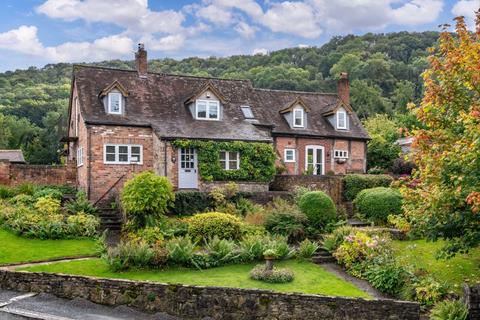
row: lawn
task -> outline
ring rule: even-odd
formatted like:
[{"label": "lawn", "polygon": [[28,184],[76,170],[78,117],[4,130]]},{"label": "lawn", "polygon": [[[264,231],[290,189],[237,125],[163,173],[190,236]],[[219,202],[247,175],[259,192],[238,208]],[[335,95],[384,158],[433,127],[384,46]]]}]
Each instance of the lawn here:
[{"label": "lawn", "polygon": [[341,279],[325,270],[321,267],[310,262],[294,260],[279,262],[276,266],[288,267],[294,271],[295,277],[294,282],[282,284],[271,284],[249,279],[249,272],[255,264],[230,265],[211,269],[201,270],[181,268],[174,268],[163,270],[141,270],[116,273],[111,272],[103,260],[99,259],[89,259],[28,267],[21,270],[44,272],[56,272],[68,274],[96,276],[97,277],[156,281],[166,283],[176,283],[207,286],[218,286],[242,288],[251,288],[268,289],[281,292],[296,292],[337,296],[358,297],[370,298],[368,294],[362,291],[352,284]]},{"label": "lawn", "polygon": [[95,241],[86,239],[58,240],[48,240],[32,239],[18,236],[6,230],[0,229],[0,265],[3,264],[44,260],[69,256],[76,256],[96,253],[95,252]]},{"label": "lawn", "polygon": [[439,260],[435,259],[435,254],[445,243],[441,241],[433,242],[427,242],[424,240],[417,240],[413,241],[394,241],[394,249],[401,263],[413,265],[417,269],[423,269],[427,271],[440,281],[443,281],[452,286],[452,289],[457,292],[461,292],[463,283],[466,282],[471,284],[476,283],[480,283],[480,248],[473,249],[467,254],[458,255],[453,258],[447,260],[443,259]]}]

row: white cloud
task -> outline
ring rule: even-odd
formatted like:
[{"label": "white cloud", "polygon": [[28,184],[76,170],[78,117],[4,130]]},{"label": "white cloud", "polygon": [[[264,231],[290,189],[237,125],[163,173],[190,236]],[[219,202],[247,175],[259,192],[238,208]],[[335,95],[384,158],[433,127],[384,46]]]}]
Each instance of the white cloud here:
[{"label": "white cloud", "polygon": [[406,3],[402,6],[396,9],[392,9],[391,15],[395,23],[403,25],[415,25],[433,22],[436,20],[443,7],[443,1],[439,0],[413,0]]},{"label": "white cloud", "polygon": [[90,23],[95,22],[111,23],[125,28],[130,32],[152,33],[159,32],[173,33],[181,30],[181,25],[185,18],[182,13],[177,12],[173,10],[157,11],[153,11],[149,9],[147,0],[83,0],[48,0],[36,8],[36,11],[49,17],[68,21],[72,21],[80,19]]},{"label": "white cloud", "polygon": [[196,15],[204,20],[209,21],[215,24],[223,26],[227,26],[232,24],[232,13],[229,9],[212,4],[205,7],[201,7],[197,12]]},{"label": "white cloud", "polygon": [[252,53],[254,54],[252,55],[266,55],[268,54],[268,50],[265,48],[255,48]]},{"label": "white cloud", "polygon": [[243,37],[247,39],[250,39],[254,37],[256,32],[259,29],[255,27],[250,25],[243,21],[240,21],[235,27],[234,29]]},{"label": "white cloud", "polygon": [[456,3],[452,9],[452,13],[456,16],[464,16],[468,25],[470,29],[474,30],[475,11],[479,10],[480,8],[480,1],[476,0],[461,0]]},{"label": "white cloud", "polygon": [[312,7],[302,2],[294,2],[286,1],[281,3],[274,3],[270,9],[266,12],[260,22],[275,32],[281,32],[301,36],[307,38],[316,38],[323,32],[316,21]]},{"label": "white cloud", "polygon": [[181,34],[176,35],[170,35],[163,37],[159,38],[155,38],[151,36],[148,36],[141,39],[140,42],[145,43],[146,48],[156,51],[175,51],[181,48],[185,41],[185,37]]},{"label": "white cloud", "polygon": [[21,27],[0,34],[0,48],[33,56],[40,57],[53,62],[73,62],[99,60],[124,57],[132,51],[133,47],[133,41],[129,38],[124,36],[114,35],[98,39],[93,42],[67,42],[55,47],[46,47],[42,45],[37,36],[37,28],[34,26],[21,26]]}]

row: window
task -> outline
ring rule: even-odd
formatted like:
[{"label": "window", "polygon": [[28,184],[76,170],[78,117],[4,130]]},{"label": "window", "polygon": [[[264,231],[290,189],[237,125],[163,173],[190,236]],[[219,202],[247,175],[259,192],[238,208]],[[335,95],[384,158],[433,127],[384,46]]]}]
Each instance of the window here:
[{"label": "window", "polygon": [[219,156],[220,160],[220,165],[223,170],[235,170],[239,169],[240,161],[240,156],[239,152],[225,151],[221,151]]},{"label": "window", "polygon": [[143,160],[143,149],[141,145],[127,145],[106,144],[104,147],[104,164],[142,164]]},{"label": "window", "polygon": [[83,164],[83,147],[79,147],[78,149],[77,147],[77,167],[82,166]]},{"label": "window", "polygon": [[284,152],[284,162],[295,162],[295,149],[285,149]]},{"label": "window", "polygon": [[217,101],[201,100],[197,100],[196,103],[196,119],[215,120],[219,120],[219,102]]},{"label": "window", "polygon": [[346,150],[334,150],[334,158],[336,158],[347,159],[348,157],[348,151]]},{"label": "window", "polygon": [[241,106],[241,109],[243,114],[246,119],[253,119],[254,117],[253,113],[250,106]]},{"label": "window", "polygon": [[113,114],[122,114],[122,100],[123,98],[120,92],[112,92],[108,94],[108,113]]},{"label": "window", "polygon": [[293,110],[293,126],[296,127],[304,127],[304,110],[300,108],[297,108]]},{"label": "window", "polygon": [[337,114],[337,129],[347,129],[347,121],[346,112],[344,111],[338,111]]}]

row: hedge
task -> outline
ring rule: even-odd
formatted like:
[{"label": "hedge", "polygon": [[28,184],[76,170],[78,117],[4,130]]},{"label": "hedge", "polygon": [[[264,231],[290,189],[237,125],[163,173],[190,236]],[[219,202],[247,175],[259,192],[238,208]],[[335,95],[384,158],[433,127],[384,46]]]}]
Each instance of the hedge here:
[{"label": "hedge", "polygon": [[394,215],[402,213],[402,197],[398,189],[380,187],[375,188],[366,189],[359,192],[353,203],[357,212],[370,221],[381,225],[386,224],[388,216],[393,214]]},{"label": "hedge", "polygon": [[[276,155],[271,144],[255,142],[231,141],[232,142],[220,141],[188,140],[173,140],[172,145],[177,148],[195,148],[197,152],[199,174],[204,181],[253,181],[268,182],[273,180],[276,172],[275,165]],[[237,170],[222,170],[219,159],[220,151],[232,151],[240,153],[240,168]]]},{"label": "hedge", "polygon": [[334,203],[328,195],[322,191],[312,191],[306,193],[301,196],[298,205],[300,209],[307,217],[310,225],[318,229],[322,229],[330,222],[334,221],[336,218],[336,208]]},{"label": "hedge", "polygon": [[393,178],[387,175],[372,175],[350,174],[343,177],[344,191],[344,196],[345,200],[349,201],[353,201],[359,192],[365,189],[373,188],[378,187],[389,187],[392,182],[393,182]]},{"label": "hedge", "polygon": [[207,212],[213,209],[214,207],[213,199],[211,197],[208,193],[196,191],[180,191],[175,194],[175,201],[174,206],[169,212],[170,215],[185,216],[196,214],[196,213]]}]

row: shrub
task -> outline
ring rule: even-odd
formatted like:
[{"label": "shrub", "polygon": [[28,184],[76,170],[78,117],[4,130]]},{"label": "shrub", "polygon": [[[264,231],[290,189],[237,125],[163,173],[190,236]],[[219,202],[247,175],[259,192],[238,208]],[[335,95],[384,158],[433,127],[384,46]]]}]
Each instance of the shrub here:
[{"label": "shrub", "polygon": [[310,241],[309,239],[306,239],[300,243],[298,248],[297,255],[298,257],[306,259],[312,257],[319,248],[319,247],[318,243]]},{"label": "shrub", "polygon": [[127,239],[130,241],[145,242],[150,245],[158,245],[162,243],[164,239],[163,233],[161,228],[157,226],[158,227],[146,227],[142,229],[136,230],[135,232],[131,232],[127,234]]},{"label": "shrub", "polygon": [[375,166],[377,167],[373,167],[369,169],[368,169],[367,173],[370,174],[378,175],[379,174],[384,174],[386,173],[386,169],[379,167]]},{"label": "shrub", "polygon": [[127,213],[127,217],[132,221],[134,228],[142,228],[148,224],[152,224],[152,221],[166,212],[168,207],[173,203],[175,196],[173,192],[173,187],[169,180],[165,177],[158,176],[150,171],[146,171],[134,176],[133,178],[126,182],[121,194],[122,205]]},{"label": "shrub", "polygon": [[37,211],[41,214],[46,215],[56,215],[61,213],[61,203],[59,199],[52,198],[48,196],[46,197],[41,197],[37,199],[34,206]]},{"label": "shrub", "polygon": [[404,160],[403,158],[398,158],[394,160],[394,161],[391,168],[392,173],[399,175],[411,175],[411,174],[414,168],[415,170],[415,165],[413,162]]},{"label": "shrub", "polygon": [[259,211],[247,213],[247,214],[244,219],[246,223],[252,225],[263,226],[265,223],[268,216],[268,213],[264,210],[259,210]]},{"label": "shrub", "polygon": [[205,245],[205,248],[212,259],[219,264],[225,264],[234,261],[238,258],[239,254],[238,254],[236,249],[236,245],[234,241],[225,239],[221,239],[216,236],[213,238],[208,240]]},{"label": "shrub", "polygon": [[447,289],[445,285],[439,282],[432,277],[428,276],[422,278],[414,284],[415,290],[415,300],[426,306],[431,306],[442,299],[445,295],[447,293]]},{"label": "shrub", "polygon": [[73,235],[87,237],[91,237],[95,236],[98,227],[100,223],[99,219],[92,215],[81,212],[77,213],[78,214],[68,216],[66,220],[68,230],[67,232]]},{"label": "shrub", "polygon": [[23,183],[16,187],[15,189],[15,193],[18,194],[24,194],[28,195],[33,196],[37,188],[31,183],[30,183],[26,182],[28,183]]},{"label": "shrub", "polygon": [[379,262],[377,256],[377,261],[373,261],[373,263],[369,263],[365,269],[364,274],[365,279],[371,283],[373,287],[374,287],[382,292],[390,294],[397,294],[404,282],[404,278],[406,273],[405,269],[394,261],[388,261],[391,259],[384,259],[383,256]]},{"label": "shrub", "polygon": [[306,193],[300,198],[299,205],[300,210],[306,215],[310,225],[318,229],[323,230],[328,223],[333,222],[336,218],[336,208],[334,203],[328,195],[321,191],[312,191]]},{"label": "shrub", "polygon": [[402,197],[399,191],[395,189],[382,187],[376,187],[378,188],[366,189],[361,191],[354,200],[354,204],[356,211],[367,219],[377,224],[385,224],[389,215],[397,215],[402,213]]},{"label": "shrub", "polygon": [[187,219],[189,225],[188,232],[195,240],[204,240],[217,236],[222,239],[239,239],[241,236],[241,223],[240,219],[232,215],[218,212],[211,212],[207,213],[197,214]]},{"label": "shrub", "polygon": [[275,253],[276,258],[281,260],[288,259],[294,256],[295,254],[295,250],[294,250],[288,245],[287,238],[285,237],[280,236],[276,236],[272,238],[271,238],[266,242],[265,247],[266,250],[273,250]]},{"label": "shrub", "polygon": [[304,226],[307,222],[306,216],[300,212],[295,207],[290,210],[286,208],[276,208],[267,217],[265,221],[265,229],[271,233],[276,234],[283,235],[288,237],[289,242],[295,242],[301,240],[305,238],[305,233]]},{"label": "shrub", "polygon": [[411,229],[411,225],[406,218],[400,215],[388,215],[387,220],[390,225],[399,230],[402,232],[406,233],[410,231]]},{"label": "shrub", "polygon": [[20,194],[15,196],[14,197],[9,199],[9,203],[16,206],[22,205],[25,206],[33,206],[33,205],[35,202],[35,198],[29,195],[24,194]]},{"label": "shrub", "polygon": [[54,199],[61,200],[63,196],[63,193],[59,190],[54,188],[46,187],[37,188],[33,195],[33,197],[37,199],[45,197],[53,198]]},{"label": "shrub", "polygon": [[339,263],[345,266],[347,269],[352,267],[355,264],[365,261],[369,257],[373,256],[382,250],[386,243],[386,239],[381,238],[376,235],[372,237],[366,233],[361,231],[357,231],[345,237],[345,241],[341,244],[333,254]]},{"label": "shrub", "polygon": [[79,212],[83,212],[87,214],[91,214],[93,215],[97,213],[97,210],[93,204],[89,201],[88,200],[85,192],[83,191],[77,191],[75,200],[69,200],[65,205],[66,210],[71,214],[74,214]]},{"label": "shrub", "polygon": [[268,240],[265,236],[252,235],[244,237],[240,242],[239,245],[240,259],[245,262],[253,261],[255,260],[259,260],[263,258],[263,253],[266,249],[266,244]]},{"label": "shrub", "polygon": [[354,232],[354,228],[350,226],[342,226],[335,229],[334,229],[332,233],[325,236],[323,241],[323,245],[322,247],[326,250],[332,253],[345,241],[345,237],[349,235]]},{"label": "shrub", "polygon": [[175,265],[180,265],[187,266],[191,264],[192,259],[196,245],[189,237],[180,237],[178,238],[173,238],[166,242],[165,247],[168,253],[168,262]]},{"label": "shrub", "polygon": [[258,265],[252,269],[249,276],[253,279],[270,283],[285,283],[290,282],[294,280],[294,272],[287,268],[281,268],[281,269],[274,267],[273,270],[266,270],[264,265]]},{"label": "shrub", "polygon": [[446,300],[436,304],[431,311],[430,316],[430,320],[466,320],[468,317],[468,309],[466,305],[462,301],[458,300]]},{"label": "shrub", "polygon": [[195,191],[182,191],[175,194],[175,200],[173,208],[168,212],[171,214],[181,216],[185,216],[208,211],[212,210],[214,207],[213,199],[207,193]]},{"label": "shrub", "polygon": [[393,182],[393,178],[387,175],[366,175],[354,174],[350,174],[343,177],[344,191],[344,198],[348,201],[353,201],[359,192],[366,189],[377,187],[389,187],[392,182]]},{"label": "shrub", "polygon": [[154,260],[155,254],[154,250],[149,247],[148,244],[140,242],[141,243],[133,242],[121,242],[115,247],[109,248],[105,257],[107,264],[112,271],[116,272],[126,270],[132,268],[144,268],[152,265],[152,263]]},{"label": "shrub", "polygon": [[0,199],[7,199],[15,196],[16,194],[15,190],[14,189],[7,186],[1,185],[0,186]]}]

